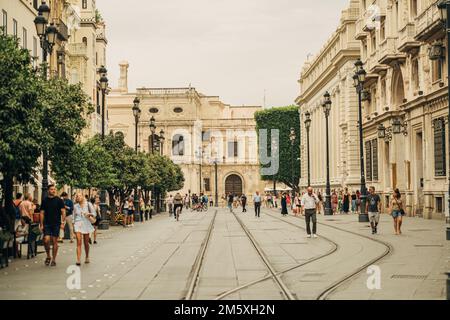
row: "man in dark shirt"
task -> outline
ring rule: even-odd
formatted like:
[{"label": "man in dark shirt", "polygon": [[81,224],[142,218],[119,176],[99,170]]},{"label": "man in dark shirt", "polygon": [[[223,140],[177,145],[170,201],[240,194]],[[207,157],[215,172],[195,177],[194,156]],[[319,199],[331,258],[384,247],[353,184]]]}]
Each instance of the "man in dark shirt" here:
[{"label": "man in dark shirt", "polygon": [[[60,228],[64,228],[65,214],[65,205],[63,200],[56,196],[56,187],[53,185],[49,185],[48,190],[48,196],[43,201],[41,205],[40,220],[40,227],[44,232],[44,244],[47,256],[45,261],[45,265],[56,266],[56,259],[58,248],[58,240],[60,232]],[[52,258],[50,255],[50,241],[53,243]]]},{"label": "man in dark shirt", "polygon": [[372,228],[372,234],[376,234],[377,232],[377,228],[380,218],[381,204],[381,200],[378,194],[375,194],[375,189],[372,185],[369,189],[369,194],[367,197],[366,212],[368,212],[369,218],[370,223]]},{"label": "man in dark shirt", "polygon": [[243,210],[242,212],[247,212],[246,206],[247,198],[245,194],[242,194],[241,199],[241,203]]}]

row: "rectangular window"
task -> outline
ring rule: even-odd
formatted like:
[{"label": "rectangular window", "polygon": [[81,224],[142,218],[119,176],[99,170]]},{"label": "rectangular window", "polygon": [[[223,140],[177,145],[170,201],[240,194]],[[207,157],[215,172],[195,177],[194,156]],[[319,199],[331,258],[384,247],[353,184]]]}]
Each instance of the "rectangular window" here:
[{"label": "rectangular window", "polygon": [[2,23],[3,33],[6,34],[7,34],[8,30],[7,29],[7,12],[4,10],[2,10]]},{"label": "rectangular window", "polygon": [[83,9],[87,9],[87,0],[82,0],[82,7]]},{"label": "rectangular window", "polygon": [[443,198],[441,197],[436,197],[435,200],[436,204],[435,211],[437,213],[443,213]]},{"label": "rectangular window", "polygon": [[442,79],[442,59],[437,59],[439,60],[433,60],[432,63],[432,81],[434,82],[438,81]]},{"label": "rectangular window", "polygon": [[39,7],[39,5],[38,0],[33,0],[33,6],[37,11]]},{"label": "rectangular window", "polygon": [[413,90],[416,91],[420,90],[419,89],[419,63],[417,58],[413,60],[412,61],[412,67],[411,71],[412,79]]},{"label": "rectangular window", "polygon": [[231,141],[233,142],[228,142],[228,157],[238,157],[238,141]]},{"label": "rectangular window", "polygon": [[410,0],[410,14],[411,20],[412,20],[417,17],[418,11],[418,1],[416,0]]},{"label": "rectangular window", "polygon": [[210,192],[211,191],[210,186],[210,178],[204,178],[204,189],[206,192]]},{"label": "rectangular window", "polygon": [[366,160],[366,180],[368,181],[372,181],[372,156],[371,141],[367,141],[365,142]]},{"label": "rectangular window", "polygon": [[385,17],[383,17],[381,18],[380,27],[380,41],[381,43],[384,39],[385,41],[386,36],[385,19]]},{"label": "rectangular window", "polygon": [[210,141],[210,137],[211,135],[209,130],[207,131],[202,131],[202,140],[203,142],[207,142]]},{"label": "rectangular window", "polygon": [[22,45],[23,49],[27,49],[27,31],[24,27],[23,30]]},{"label": "rectangular window", "polygon": [[434,134],[434,158],[435,172],[435,176],[439,177],[446,176],[446,156],[445,149],[446,151],[445,138],[445,122],[443,118],[433,120]]},{"label": "rectangular window", "polygon": [[378,176],[378,143],[377,139],[373,139],[371,144],[372,150],[372,175],[373,181],[377,181],[379,179]]},{"label": "rectangular window", "polygon": [[376,37],[375,32],[372,32],[371,35],[371,51],[372,53],[375,52],[376,48]]},{"label": "rectangular window", "polygon": [[18,25],[16,20],[14,18],[13,20],[13,35],[16,40],[17,40],[18,36]]}]

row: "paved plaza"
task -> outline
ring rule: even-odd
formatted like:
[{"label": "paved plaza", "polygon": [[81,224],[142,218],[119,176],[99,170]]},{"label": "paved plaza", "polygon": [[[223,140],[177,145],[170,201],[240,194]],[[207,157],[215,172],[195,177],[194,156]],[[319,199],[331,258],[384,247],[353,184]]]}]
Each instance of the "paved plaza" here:
[{"label": "paved plaza", "polygon": [[[251,209],[246,214],[237,209],[234,214],[223,208],[210,208],[207,213],[184,211],[178,223],[166,214],[157,215],[150,221],[131,228],[113,227],[100,233],[97,245],[91,246],[91,264],[81,266],[81,288],[69,290],[66,282],[71,275],[66,270],[75,264],[75,245],[66,241],[61,245],[56,267],[44,267],[45,253],[34,259],[14,259],[8,268],[0,270],[0,299],[45,299],[54,300],[75,299],[79,300],[116,299],[124,300],[147,299],[244,299],[256,300],[277,299],[445,299],[446,272],[450,271],[450,245],[445,239],[445,224],[441,221],[405,217],[402,236],[394,235],[391,216],[382,215],[378,235],[371,235],[369,223],[359,223],[356,215],[318,216],[318,239],[306,238],[304,220],[290,215],[283,218],[277,210],[263,209],[260,219],[255,218]],[[380,289],[367,289],[368,266],[378,266],[380,271]]]}]

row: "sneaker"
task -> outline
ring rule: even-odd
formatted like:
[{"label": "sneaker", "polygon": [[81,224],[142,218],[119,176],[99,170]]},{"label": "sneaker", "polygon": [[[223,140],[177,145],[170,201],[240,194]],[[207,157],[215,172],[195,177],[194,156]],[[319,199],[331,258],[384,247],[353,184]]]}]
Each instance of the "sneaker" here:
[{"label": "sneaker", "polygon": [[313,234],[313,238],[317,238],[319,237],[315,234]]},{"label": "sneaker", "polygon": [[307,238],[312,238],[312,236],[313,235],[309,234],[308,233]]}]

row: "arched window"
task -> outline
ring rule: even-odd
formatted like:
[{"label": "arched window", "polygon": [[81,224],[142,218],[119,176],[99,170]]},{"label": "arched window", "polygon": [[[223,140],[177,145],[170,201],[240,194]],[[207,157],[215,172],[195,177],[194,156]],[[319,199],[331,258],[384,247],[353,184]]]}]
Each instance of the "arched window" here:
[{"label": "arched window", "polygon": [[87,39],[88,38],[84,37],[82,39],[83,44],[86,46],[87,46]]},{"label": "arched window", "polygon": [[184,154],[184,138],[182,135],[178,134],[174,136],[172,140],[172,154],[175,156],[183,156]]}]

